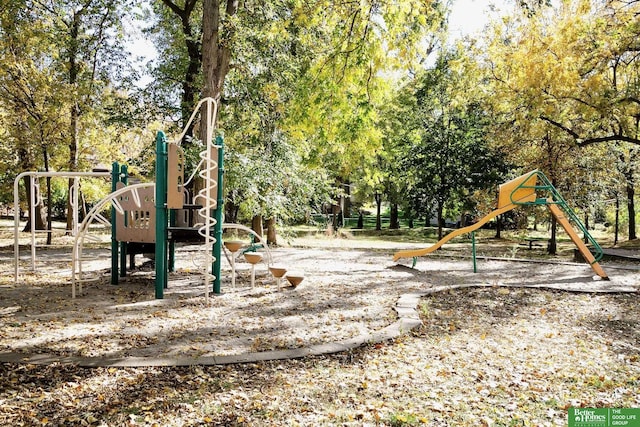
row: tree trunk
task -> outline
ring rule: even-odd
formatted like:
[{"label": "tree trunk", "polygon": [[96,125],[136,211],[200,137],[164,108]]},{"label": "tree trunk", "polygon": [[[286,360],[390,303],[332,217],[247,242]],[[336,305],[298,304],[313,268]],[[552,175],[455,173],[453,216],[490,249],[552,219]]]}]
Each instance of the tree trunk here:
[{"label": "tree trunk", "polygon": [[389,228],[392,229],[398,229],[400,228],[399,224],[398,211],[398,205],[397,203],[393,203],[391,204],[390,215],[390,224]]},{"label": "tree trunk", "polygon": [[[68,64],[69,68],[68,72],[69,84],[72,88],[77,88],[77,83],[80,67],[77,61],[79,48],[79,32],[82,16],[80,13],[74,13],[73,20],[70,25],[69,60]],[[78,128],[80,113],[80,108],[78,102],[79,93],[76,93],[70,110],[69,137],[69,151],[68,170],[72,172],[77,171],[78,167]],[[71,231],[73,224],[71,200],[73,183],[73,179],[68,179],[67,215],[66,228],[67,232]]]},{"label": "tree trunk", "polygon": [[225,208],[225,216],[226,222],[232,223],[236,223],[237,221],[237,214],[238,216],[239,207],[235,205],[236,204],[232,202],[228,199],[227,199],[224,204]]},{"label": "tree trunk", "polygon": [[[189,60],[182,87],[182,94],[181,109],[182,119],[185,125],[192,113],[195,106],[196,91],[196,83],[201,67],[201,54],[199,44],[195,39],[191,33],[191,27],[188,23],[190,19],[187,19],[187,26],[183,23],[183,31],[187,37],[186,43]],[[193,136],[193,131],[194,123],[191,123],[184,136],[189,137]],[[189,139],[182,142],[188,145]]]},{"label": "tree trunk", "polygon": [[616,194],[615,199],[615,214],[614,235],[614,246],[617,245],[619,237],[619,218],[620,200],[618,194]]},{"label": "tree trunk", "polygon": [[438,240],[441,240],[443,237],[443,203],[439,201],[438,200],[437,207],[437,213],[438,233]]},{"label": "tree trunk", "polygon": [[632,175],[627,177],[626,194],[627,192],[627,204],[628,218],[629,240],[633,240],[637,238],[636,232],[635,209],[635,205],[634,201],[635,195],[634,180]]},{"label": "tree trunk", "polygon": [[376,230],[379,231],[381,230],[381,207],[382,195],[378,193],[375,194],[376,210]]},{"label": "tree trunk", "polygon": [[[585,222],[584,224],[587,231],[589,230],[589,216],[586,212],[585,215]],[[588,238],[586,233],[583,238],[584,243],[589,243]]]},{"label": "tree trunk", "polygon": [[267,243],[270,245],[277,245],[277,239],[276,220],[273,216],[272,218],[267,219],[266,223],[267,229]]},{"label": "tree trunk", "polygon": [[[220,38],[220,22],[221,18],[220,9],[220,0],[203,0],[202,41],[203,97],[211,97],[217,100],[220,100],[223,87],[226,76],[229,70],[231,54],[230,45]],[[227,0],[225,13],[228,20],[237,13],[239,5],[239,0]],[[230,25],[228,37],[233,38],[233,27]]]},{"label": "tree trunk", "polygon": [[350,182],[351,181],[347,180],[344,184],[345,191],[345,195],[343,196],[342,207],[343,217],[346,218],[350,218],[351,216],[351,205],[350,186]]},{"label": "tree trunk", "polygon": [[261,237],[263,236],[263,219],[261,215],[257,215],[253,217],[252,222],[252,230]]},{"label": "tree trunk", "polygon": [[557,226],[557,222],[555,216],[552,215],[551,220],[551,237],[548,243],[548,253],[551,255],[556,255],[557,251],[557,243],[556,236]]},{"label": "tree trunk", "polygon": [[495,239],[500,239],[501,237],[501,228],[502,230],[501,221],[501,215],[497,215],[496,218],[496,232]]},{"label": "tree trunk", "polygon": [[[24,176],[24,183],[26,191],[27,204],[28,208],[28,219],[23,231],[28,233],[31,229],[31,225],[34,218],[31,218],[31,185],[30,185],[32,177],[28,176]],[[41,203],[37,203],[36,199],[35,214],[35,230],[46,230],[46,223],[44,218],[44,214]]]}]

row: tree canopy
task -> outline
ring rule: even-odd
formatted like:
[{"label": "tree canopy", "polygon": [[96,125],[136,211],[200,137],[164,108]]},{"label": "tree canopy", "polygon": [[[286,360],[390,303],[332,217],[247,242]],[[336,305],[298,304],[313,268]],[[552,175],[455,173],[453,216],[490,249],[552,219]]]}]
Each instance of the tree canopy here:
[{"label": "tree canopy", "polygon": [[[439,217],[475,211],[475,190],[494,186],[506,171],[541,169],[586,211],[594,212],[596,201],[613,195],[627,199],[629,237],[635,236],[635,191],[637,183],[640,112],[638,66],[639,1],[569,0],[558,5],[545,1],[524,1],[478,36],[455,42],[447,39],[447,3],[432,0],[385,2],[270,0],[265,2],[228,0],[153,0],[130,3],[114,0],[15,0],[0,8],[0,92],[6,101],[0,108],[0,133],[3,137],[0,176],[5,184],[22,169],[79,169],[128,159],[146,174],[152,133],[157,128],[180,129],[199,98],[212,95],[222,103],[218,123],[228,147],[229,215],[264,215],[293,220],[326,203],[336,203],[349,186],[361,202],[375,197],[411,218],[426,217],[433,208]],[[138,79],[136,59],[126,54],[127,34],[133,30],[152,39],[158,51],[145,80]],[[577,183],[598,179],[597,194],[587,195]]]}]

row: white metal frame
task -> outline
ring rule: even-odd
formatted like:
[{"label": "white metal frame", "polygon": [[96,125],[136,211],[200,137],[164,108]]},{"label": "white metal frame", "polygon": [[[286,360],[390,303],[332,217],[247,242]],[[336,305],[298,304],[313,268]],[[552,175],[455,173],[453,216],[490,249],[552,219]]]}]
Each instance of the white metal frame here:
[{"label": "white metal frame", "polygon": [[29,171],[19,174],[14,181],[14,262],[15,266],[14,275],[15,282],[17,283],[19,279],[19,250],[20,208],[19,181],[25,177],[31,177],[30,182],[30,210],[29,215],[31,227],[30,226],[31,242],[31,268],[35,271],[36,247],[36,239],[35,220],[35,208],[37,204],[36,197],[36,193],[39,193],[39,186],[38,179],[52,177],[74,179],[74,183],[71,189],[72,225],[72,232],[73,237],[77,232],[78,226],[79,206],[79,178],[88,178],[111,177],[111,172],[45,172]]},{"label": "white metal frame", "polygon": [[91,224],[95,221],[104,225],[113,227],[112,221],[105,218],[101,213],[108,205],[113,206],[116,211],[122,215],[124,211],[118,200],[123,194],[130,194],[133,201],[139,208],[140,204],[140,198],[138,192],[139,189],[155,187],[155,183],[142,183],[123,187],[111,193],[95,205],[90,211],[79,226],[78,232],[75,236],[72,255],[72,298],[76,298],[76,284],[78,284],[78,290],[82,293],[82,284],[88,280],[83,277],[82,264],[84,244],[87,237]]}]

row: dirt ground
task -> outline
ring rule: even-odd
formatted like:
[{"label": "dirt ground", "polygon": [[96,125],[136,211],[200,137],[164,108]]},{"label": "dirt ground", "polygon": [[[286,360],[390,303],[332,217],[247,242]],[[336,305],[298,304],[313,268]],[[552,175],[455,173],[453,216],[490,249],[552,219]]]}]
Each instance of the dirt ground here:
[{"label": "dirt ground", "polygon": [[[393,251],[419,245],[339,239],[307,239],[273,251],[274,262],[305,273],[305,280],[296,288],[279,289],[263,265],[258,266],[256,287],[249,287],[249,265],[239,259],[237,288],[230,287],[230,266],[223,261],[223,294],[206,301],[197,268],[199,252],[194,246],[178,250],[178,271],[171,274],[165,300],[155,300],[151,272],[146,264],[117,286],[108,285],[108,278],[86,286],[82,294],[72,301],[68,260],[63,249],[38,250],[38,273],[27,272],[28,262],[23,262],[19,283],[13,283],[12,247],[0,249],[0,352],[109,357],[232,354],[290,348],[347,338],[384,327],[398,318],[393,308],[400,295],[443,286],[450,289],[424,296],[418,306],[422,327],[395,339],[332,355],[223,366],[104,368],[85,369],[72,364],[0,364],[0,425],[184,426],[566,426],[569,407],[640,407],[640,306],[637,302],[640,276],[637,266],[609,263],[603,264],[612,281],[594,281],[592,269],[582,264],[479,259],[476,275],[470,259],[456,256],[469,248],[453,244],[444,256],[421,258],[414,269],[391,262]],[[108,252],[99,249],[90,268],[107,274]],[[490,252],[519,259],[531,254],[513,246]]]},{"label": "dirt ground", "polygon": [[[256,266],[256,285],[250,286],[250,266],[241,255],[236,262],[236,285],[231,287],[231,268],[228,260],[223,260],[222,293],[205,299],[201,264],[205,258],[200,246],[182,246],[177,251],[176,272],[170,274],[164,300],[154,300],[153,262],[138,255],[138,268],[116,286],[109,284],[109,252],[103,249],[92,249],[85,252],[93,259],[82,268],[98,278],[98,282],[86,284],[77,298],[71,299],[69,248],[37,249],[36,272],[30,270],[27,251],[23,250],[19,282],[14,284],[11,269],[4,269],[0,279],[0,352],[41,353],[58,356],[109,357],[192,357],[235,354],[306,347],[311,345],[343,340],[382,329],[397,319],[394,307],[400,295],[424,291],[435,286],[527,286],[586,291],[632,291],[640,286],[638,270],[610,267],[610,281],[594,281],[592,270],[584,264],[478,260],[478,272],[474,275],[471,258],[422,257],[414,269],[408,268],[412,260],[404,260],[404,265],[392,262],[392,254],[400,247],[417,246],[379,242],[375,244],[356,240],[334,239],[301,239],[292,247],[271,249],[272,262],[304,276],[303,282],[294,289],[284,280],[280,289],[263,262]],[[12,248],[5,248],[0,253],[3,266],[11,265]]]}]

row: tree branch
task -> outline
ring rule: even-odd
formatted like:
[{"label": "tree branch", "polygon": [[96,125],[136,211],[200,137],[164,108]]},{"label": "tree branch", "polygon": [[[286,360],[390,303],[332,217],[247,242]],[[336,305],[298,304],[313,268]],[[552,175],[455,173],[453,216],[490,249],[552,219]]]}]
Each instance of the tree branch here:
[{"label": "tree branch", "polygon": [[612,142],[617,141],[622,142],[626,142],[640,145],[640,138],[631,137],[624,135],[619,131],[611,135],[599,137],[594,137],[586,138],[581,136],[573,130],[550,118],[545,116],[539,116],[540,119],[560,129],[571,136],[579,146],[584,146],[604,142]]}]

